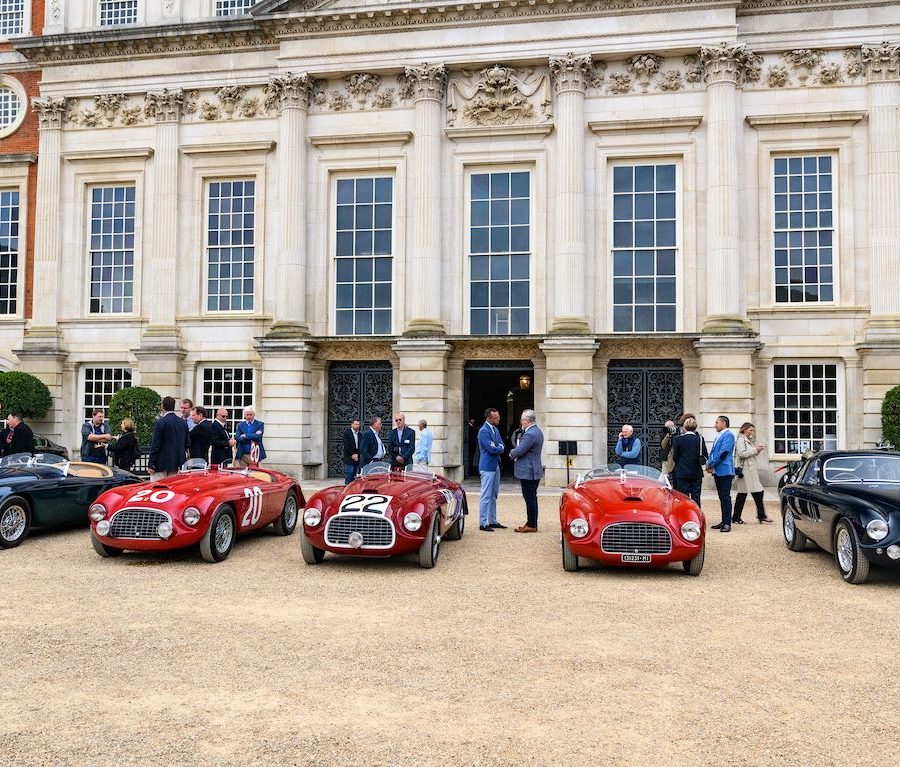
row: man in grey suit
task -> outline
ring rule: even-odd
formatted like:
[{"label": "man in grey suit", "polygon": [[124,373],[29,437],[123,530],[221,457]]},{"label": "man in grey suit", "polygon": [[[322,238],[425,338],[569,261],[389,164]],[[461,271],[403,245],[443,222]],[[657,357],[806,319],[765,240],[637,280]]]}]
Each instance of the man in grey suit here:
[{"label": "man in grey suit", "polygon": [[514,476],[520,480],[523,497],[525,501],[527,518],[526,524],[516,528],[515,532],[528,533],[537,532],[538,508],[537,491],[543,471],[541,452],[543,444],[543,434],[537,426],[535,410],[527,409],[522,412],[520,421],[523,432],[516,446],[510,452],[510,456],[514,461]]}]

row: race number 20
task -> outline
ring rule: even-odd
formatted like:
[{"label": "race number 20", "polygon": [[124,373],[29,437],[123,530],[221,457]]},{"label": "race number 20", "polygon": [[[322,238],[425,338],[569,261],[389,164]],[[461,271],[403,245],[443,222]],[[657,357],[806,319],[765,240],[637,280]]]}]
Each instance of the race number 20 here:
[{"label": "race number 20", "polygon": [[248,501],[248,506],[242,518],[241,526],[244,527],[255,525],[259,520],[262,512],[262,500],[263,494],[260,487],[244,488],[244,494]]}]

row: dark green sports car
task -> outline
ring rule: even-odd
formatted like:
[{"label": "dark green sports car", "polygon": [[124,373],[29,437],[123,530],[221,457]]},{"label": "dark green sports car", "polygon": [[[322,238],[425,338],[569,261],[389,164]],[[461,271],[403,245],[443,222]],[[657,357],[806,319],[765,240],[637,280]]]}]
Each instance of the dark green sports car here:
[{"label": "dark green sports car", "polygon": [[0,548],[11,548],[17,546],[26,538],[32,527],[52,528],[88,522],[87,511],[91,503],[104,491],[118,486],[138,483],[142,480],[130,473],[99,464],[86,462],[70,462],[53,454],[16,454],[0,459]]}]

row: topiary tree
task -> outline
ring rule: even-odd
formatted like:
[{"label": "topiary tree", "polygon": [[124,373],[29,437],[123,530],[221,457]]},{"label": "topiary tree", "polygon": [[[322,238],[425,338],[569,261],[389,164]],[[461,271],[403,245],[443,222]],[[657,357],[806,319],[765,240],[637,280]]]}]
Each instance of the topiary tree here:
[{"label": "topiary tree", "polygon": [[48,387],[39,379],[33,375],[18,371],[7,371],[0,373],[0,404],[2,408],[4,418],[10,411],[20,411],[25,418],[42,419],[52,407],[52,398]]},{"label": "topiary tree", "polygon": [[160,413],[161,397],[156,391],[147,387],[136,386],[119,389],[112,397],[109,404],[108,415],[111,430],[116,433],[123,418],[130,418],[135,422],[137,438],[140,445],[147,445],[151,441],[154,422]]},{"label": "topiary tree", "polygon": [[896,386],[887,392],[882,404],[882,440],[889,443],[895,448],[900,448],[900,386]]}]

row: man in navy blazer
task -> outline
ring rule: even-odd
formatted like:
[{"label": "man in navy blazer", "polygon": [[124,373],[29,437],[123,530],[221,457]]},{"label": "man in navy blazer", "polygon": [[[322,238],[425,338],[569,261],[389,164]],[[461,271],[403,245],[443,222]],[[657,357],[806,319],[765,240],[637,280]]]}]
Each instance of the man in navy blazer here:
[{"label": "man in navy blazer", "polygon": [[384,460],[387,453],[381,440],[379,433],[382,423],[381,418],[375,417],[369,422],[369,426],[363,432],[360,438],[359,459],[359,467],[361,469],[371,462],[378,460]]},{"label": "man in navy blazer", "polygon": [[707,471],[713,473],[722,513],[722,518],[720,523],[711,527],[722,532],[730,532],[732,519],[732,503],[730,494],[734,473],[734,463],[733,456],[736,440],[734,434],[729,430],[730,422],[727,416],[720,415],[714,424],[718,434],[709,452],[709,456],[707,460]]},{"label": "man in navy blazer", "polygon": [[162,401],[162,407],[163,415],[155,421],[148,463],[148,467],[151,474],[151,481],[155,481],[176,473],[184,462],[189,448],[189,432],[186,424],[180,416],[174,413],[175,401],[174,397],[165,397]]},{"label": "man in navy blazer", "polygon": [[388,452],[391,458],[392,468],[402,470],[408,465],[412,465],[415,446],[415,431],[406,425],[404,413],[395,413],[394,418],[394,428],[390,431],[389,439]]},{"label": "man in navy blazer", "polygon": [[517,444],[510,452],[510,456],[514,461],[514,476],[520,480],[523,497],[525,501],[527,520],[525,524],[515,529],[515,532],[528,533],[537,531],[538,511],[537,491],[543,472],[542,457],[543,435],[536,423],[535,410],[527,409],[522,412],[520,422],[523,432]]}]

